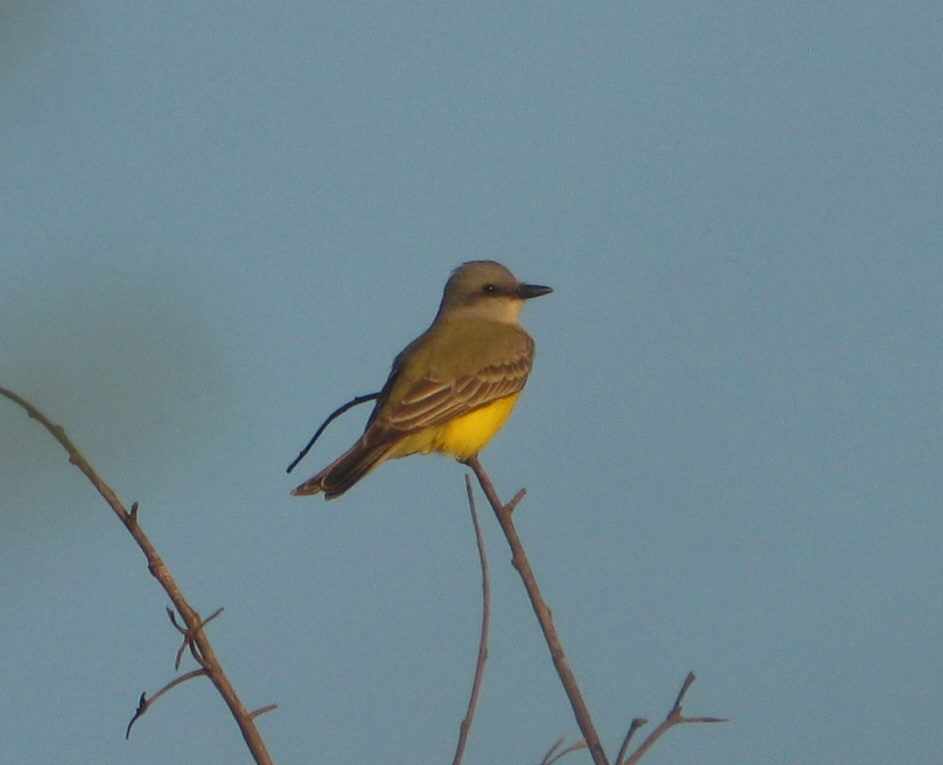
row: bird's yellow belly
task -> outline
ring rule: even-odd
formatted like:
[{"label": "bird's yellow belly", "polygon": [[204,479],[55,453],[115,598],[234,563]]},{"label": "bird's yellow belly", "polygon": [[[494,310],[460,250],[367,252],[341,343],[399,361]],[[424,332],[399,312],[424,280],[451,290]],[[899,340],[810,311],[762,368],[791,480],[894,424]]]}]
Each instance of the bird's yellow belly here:
[{"label": "bird's yellow belly", "polygon": [[520,394],[513,394],[435,427],[427,428],[404,438],[390,453],[390,457],[401,457],[417,453],[439,452],[451,455],[462,461],[479,453],[502,427],[510,414]]}]

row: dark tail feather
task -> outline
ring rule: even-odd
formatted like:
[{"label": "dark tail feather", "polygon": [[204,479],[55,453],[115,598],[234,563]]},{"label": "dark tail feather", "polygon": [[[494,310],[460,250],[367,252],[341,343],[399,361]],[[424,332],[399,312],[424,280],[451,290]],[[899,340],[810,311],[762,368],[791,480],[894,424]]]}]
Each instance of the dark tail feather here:
[{"label": "dark tail feather", "polygon": [[390,442],[367,446],[361,440],[336,460],[317,474],[294,489],[291,495],[313,495],[323,492],[326,499],[331,499],[344,493],[384,459],[394,444]]}]

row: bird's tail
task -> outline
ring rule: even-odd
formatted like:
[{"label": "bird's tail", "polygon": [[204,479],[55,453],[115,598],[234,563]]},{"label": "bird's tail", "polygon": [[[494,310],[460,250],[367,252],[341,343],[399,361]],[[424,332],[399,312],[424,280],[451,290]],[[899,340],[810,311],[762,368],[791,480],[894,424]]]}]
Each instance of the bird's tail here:
[{"label": "bird's tail", "polygon": [[331,499],[344,493],[387,457],[394,443],[388,441],[377,444],[367,445],[362,438],[345,453],[317,474],[295,488],[290,494],[298,496],[324,493],[326,499]]}]

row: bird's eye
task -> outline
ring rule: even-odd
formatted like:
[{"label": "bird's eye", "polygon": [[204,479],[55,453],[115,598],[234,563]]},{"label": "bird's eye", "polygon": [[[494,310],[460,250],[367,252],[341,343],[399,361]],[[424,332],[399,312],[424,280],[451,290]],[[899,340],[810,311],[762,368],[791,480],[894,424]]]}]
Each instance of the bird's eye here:
[{"label": "bird's eye", "polygon": [[496,285],[489,283],[490,284],[485,284],[483,288],[483,292],[487,294],[494,294],[497,290]]}]

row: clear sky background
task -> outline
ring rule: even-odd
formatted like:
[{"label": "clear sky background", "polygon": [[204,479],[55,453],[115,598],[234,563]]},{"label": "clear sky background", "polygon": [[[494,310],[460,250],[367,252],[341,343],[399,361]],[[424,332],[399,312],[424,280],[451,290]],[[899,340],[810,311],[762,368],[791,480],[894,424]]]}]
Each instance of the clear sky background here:
[{"label": "clear sky background", "polygon": [[[503,497],[528,487],[516,520],[598,728],[613,756],[632,716],[662,718],[689,669],[699,674],[684,711],[732,718],[730,724],[673,730],[645,763],[938,763],[943,761],[943,343],[943,6],[931,3],[389,4],[3,3],[0,9],[0,383],[31,399],[66,430],[125,502],[140,501],[142,522],[200,612],[227,609],[208,631],[247,706],[281,705],[258,722],[277,763],[448,763],[470,688],[480,612],[479,570],[460,466],[439,456],[391,462],[336,502],[288,497],[289,489],[333,458],[362,429],[367,407],[338,422],[292,477],[283,471],[327,413],[354,395],[379,389],[395,354],[431,321],[450,270],[466,259],[497,258],[523,279],[556,288],[523,312],[539,353],[525,396],[483,459]],[[190,682],[163,699],[122,738],[139,693],[169,681],[178,640],[163,611],[167,602],[125,531],[48,435],[11,403],[0,401],[0,761],[7,763],[249,763],[237,729],[207,681]],[[535,763],[558,736],[579,734],[493,517],[482,513],[493,578],[491,654],[466,763]]]}]

